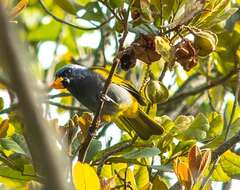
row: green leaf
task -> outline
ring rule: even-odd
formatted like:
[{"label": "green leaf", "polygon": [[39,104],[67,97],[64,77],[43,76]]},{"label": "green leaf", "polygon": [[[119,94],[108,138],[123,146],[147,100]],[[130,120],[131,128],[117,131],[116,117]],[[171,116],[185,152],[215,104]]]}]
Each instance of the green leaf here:
[{"label": "green leaf", "polygon": [[78,53],[78,49],[76,39],[81,36],[81,35],[85,33],[81,30],[74,30],[73,28],[69,27],[64,27],[62,34],[61,42],[68,47],[68,50],[72,53]]},{"label": "green leaf", "polygon": [[0,109],[1,111],[4,107],[4,101],[2,97],[0,97]]},{"label": "green leaf", "polygon": [[154,148],[148,147],[139,149],[132,150],[132,151],[127,153],[123,155],[124,158],[129,159],[135,159],[145,157],[152,157],[156,155],[160,154],[160,150],[158,148],[152,147]]},{"label": "green leaf", "polygon": [[149,183],[149,175],[147,167],[141,166],[138,169],[137,167],[137,171],[135,175],[135,180],[137,185],[137,189],[141,189],[143,187],[147,184]]},{"label": "green leaf", "polygon": [[177,133],[177,134],[180,133],[181,133],[186,130],[187,130],[194,120],[194,117],[192,116],[179,115],[179,117],[178,115],[174,122],[175,123],[175,127],[170,131]]},{"label": "green leaf", "polygon": [[194,120],[187,130],[183,131],[182,133],[178,135],[178,139],[179,138],[183,140],[187,140],[191,139],[202,140],[206,138],[207,137],[207,133],[210,127],[207,117],[204,114],[200,113],[199,113]]},{"label": "green leaf", "polygon": [[3,149],[14,151],[14,152],[22,154],[26,154],[24,151],[16,142],[9,138],[1,138],[0,140],[0,144]]},{"label": "green leaf", "polygon": [[173,148],[172,155],[171,157],[176,157],[181,155],[187,152],[196,142],[195,140],[188,140],[186,141],[179,141],[177,145]]},{"label": "green leaf", "polygon": [[78,10],[77,9],[75,4],[74,6],[74,1],[72,0],[54,0],[55,3],[65,11],[69,13],[74,15],[76,14]]},{"label": "green leaf", "polygon": [[152,13],[150,8],[150,4],[148,0],[140,0],[140,6],[142,15],[141,13],[141,15],[144,20],[148,22],[148,21],[151,22],[153,21]]},{"label": "green leaf", "polygon": [[168,190],[168,186],[167,185],[159,175],[158,175],[154,178],[153,182],[153,186],[151,190],[161,190],[159,189],[164,190]]},{"label": "green leaf", "polygon": [[164,132],[167,133],[175,126],[175,124],[172,120],[171,118],[166,115],[164,115],[160,117],[155,117],[154,120],[158,122],[164,129]]},{"label": "green leaf", "polygon": [[213,179],[217,181],[223,181],[225,182],[230,180],[231,179],[238,179],[238,176],[240,176],[240,156],[235,153],[228,150],[228,151],[224,153],[221,157],[216,169],[215,170],[213,174]]},{"label": "green leaf", "polygon": [[12,179],[23,180],[36,180],[37,178],[33,175],[34,176],[29,175],[25,175],[21,172],[13,169],[5,165],[0,165],[0,176]]},{"label": "green leaf", "polygon": [[[228,101],[226,107],[225,114],[226,112],[226,122],[229,123],[232,111],[233,105],[233,101]],[[235,111],[234,114],[233,119],[233,123],[240,115],[240,107],[238,106],[237,106]]]},{"label": "green leaf", "polygon": [[86,5],[87,6],[85,6],[81,8],[87,12],[82,16],[81,17],[81,18],[89,21],[93,21],[102,22],[104,18],[104,16],[102,12],[102,10],[98,3],[96,2],[91,2]]},{"label": "green leaf", "polygon": [[[206,148],[215,148],[219,146],[220,144],[224,142],[225,134],[226,136],[226,129],[227,131],[226,127],[222,132],[222,134],[218,136],[211,141],[203,147]],[[230,128],[229,133],[227,139],[227,140],[234,136],[235,135],[239,132],[240,120],[240,118],[239,118],[235,120],[232,124]]]},{"label": "green leaf", "polygon": [[84,6],[91,2],[96,2],[96,0],[77,0],[77,4],[78,3],[82,6]]},{"label": "green leaf", "polygon": [[211,102],[213,106],[216,110],[220,110],[223,104],[224,99],[225,91],[224,87],[219,85],[219,86],[216,87],[209,90],[209,93],[211,98]]},{"label": "green leaf", "polygon": [[53,20],[50,23],[42,25],[34,30],[30,31],[27,36],[27,39],[30,41],[49,41],[47,40],[55,41],[57,38],[60,32],[62,24]]},{"label": "green leaf", "polygon": [[97,153],[101,150],[102,146],[101,142],[99,140],[93,139],[88,150],[85,160],[85,162],[89,163]]},{"label": "green leaf", "polygon": [[[94,160],[98,160],[102,158],[101,157],[105,154],[114,150],[124,145],[125,144],[130,142],[132,140],[124,140],[126,141],[122,141],[110,147],[103,150],[99,151],[98,152],[94,157]],[[128,151],[132,149],[132,147],[130,147],[123,151],[124,152]],[[120,155],[122,152],[119,152]]]},{"label": "green leaf", "polygon": [[31,157],[31,154],[30,153],[26,142],[24,136],[18,133],[15,133],[11,138],[19,145],[28,157]]},{"label": "green leaf", "polygon": [[224,124],[223,117],[222,115],[216,112],[212,112],[209,117],[210,127],[209,132],[208,130],[207,136],[211,138],[211,137],[215,137],[221,135],[223,128]]}]

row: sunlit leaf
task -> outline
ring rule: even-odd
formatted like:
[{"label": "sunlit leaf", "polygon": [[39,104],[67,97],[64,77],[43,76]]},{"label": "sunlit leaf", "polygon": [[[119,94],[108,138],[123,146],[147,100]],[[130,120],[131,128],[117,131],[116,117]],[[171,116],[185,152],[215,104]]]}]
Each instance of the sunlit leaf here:
[{"label": "sunlit leaf", "polygon": [[149,183],[149,175],[147,167],[140,166],[137,171],[135,175],[135,178],[138,189],[142,189],[145,185]]},{"label": "sunlit leaf", "polygon": [[72,0],[54,0],[55,3],[65,11],[72,14],[76,14],[77,13],[77,9],[75,4],[74,6],[74,1]]},{"label": "sunlit leaf", "polygon": [[0,109],[1,111],[4,107],[4,100],[1,96],[0,98]]},{"label": "sunlit leaf", "polygon": [[3,184],[3,188],[4,190],[6,189],[10,189],[26,190],[26,187],[27,181],[23,180],[11,179],[12,178],[2,177],[0,175],[0,183]]},{"label": "sunlit leaf", "polygon": [[193,185],[192,177],[187,163],[188,162],[182,161],[178,158],[177,158],[174,163],[174,168],[173,166],[174,171],[182,185],[184,185],[185,186],[187,190],[190,190]]},{"label": "sunlit leaf", "polygon": [[199,140],[204,139],[207,137],[207,131],[209,130],[210,126],[208,120],[204,114],[200,113],[199,113],[194,120],[187,130],[183,132],[184,133],[178,135],[179,137],[180,138],[184,140],[191,139],[195,139]]},{"label": "sunlit leaf", "polygon": [[13,140],[9,138],[2,138],[1,137],[0,142],[1,147],[7,150],[10,150],[16,152],[16,153],[25,154],[24,150]]},{"label": "sunlit leaf", "polygon": [[168,190],[168,186],[167,185],[159,175],[155,177],[153,181],[153,186],[151,190],[157,190],[161,189],[162,190]]},{"label": "sunlit leaf", "polygon": [[237,179],[240,174],[240,156],[235,153],[234,153],[229,150],[230,151],[225,152],[221,157],[219,162],[213,174],[213,179],[217,181],[229,181],[232,177],[232,179],[236,178]]},{"label": "sunlit leaf", "polygon": [[61,29],[61,23],[54,21],[52,21],[47,24],[42,25],[34,30],[30,31],[27,36],[28,40],[31,41],[41,41],[54,40],[54,42],[57,38]]},{"label": "sunlit leaf", "polygon": [[207,134],[209,138],[210,137],[215,137],[221,134],[222,132],[224,123],[223,122],[223,118],[221,114],[214,112],[212,112],[209,117],[210,128]]},{"label": "sunlit leaf", "polygon": [[15,179],[16,180],[36,180],[36,176],[34,174],[26,175],[25,175],[20,171],[15,170],[9,167],[4,165],[0,165],[0,176],[13,180]]},{"label": "sunlit leaf", "polygon": [[126,159],[134,159],[144,157],[151,157],[159,154],[160,152],[161,151],[157,148],[153,148],[148,147],[144,148],[133,150],[130,152],[123,155]]},{"label": "sunlit leaf", "polygon": [[75,186],[76,190],[88,190],[93,189],[100,190],[100,183],[99,179],[94,170],[90,165],[78,162],[74,165],[73,170],[73,182]]},{"label": "sunlit leaf", "polygon": [[28,0],[20,0],[17,5],[13,8],[12,8],[11,13],[11,17],[13,20],[16,16],[17,18],[18,13],[19,15],[21,11],[26,8],[28,4]]}]

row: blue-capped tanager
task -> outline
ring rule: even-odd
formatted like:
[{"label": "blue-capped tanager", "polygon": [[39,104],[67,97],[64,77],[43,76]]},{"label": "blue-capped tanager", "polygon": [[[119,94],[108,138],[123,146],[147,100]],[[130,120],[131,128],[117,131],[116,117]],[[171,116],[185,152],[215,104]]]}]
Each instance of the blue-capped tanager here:
[{"label": "blue-capped tanager", "polygon": [[[144,113],[140,107],[140,105],[146,105],[143,98],[135,88],[128,82],[123,79],[117,75],[114,75],[107,94],[104,98],[105,102],[103,107],[101,119],[104,121],[111,121],[115,123],[120,128],[129,132],[133,130],[143,139],[148,139],[152,135],[159,135],[163,133],[163,128],[156,122],[152,119],[145,113]],[[62,89],[66,88],[75,98],[92,112],[96,112],[99,102],[101,95],[102,90],[109,72],[106,69],[97,67],[89,68],[83,67],[79,65],[73,64],[68,64],[56,72],[55,79],[52,85],[53,88],[58,89]]]}]

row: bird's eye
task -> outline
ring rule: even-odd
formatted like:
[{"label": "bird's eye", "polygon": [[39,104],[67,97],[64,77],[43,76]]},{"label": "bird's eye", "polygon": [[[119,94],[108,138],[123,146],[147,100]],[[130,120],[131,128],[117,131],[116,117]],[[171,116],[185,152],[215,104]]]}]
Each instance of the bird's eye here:
[{"label": "bird's eye", "polygon": [[67,87],[69,85],[70,81],[68,78],[64,78],[64,80],[62,82],[65,87]]},{"label": "bird's eye", "polygon": [[72,74],[72,70],[71,69],[67,69],[69,70],[66,70],[66,75],[71,75]]}]

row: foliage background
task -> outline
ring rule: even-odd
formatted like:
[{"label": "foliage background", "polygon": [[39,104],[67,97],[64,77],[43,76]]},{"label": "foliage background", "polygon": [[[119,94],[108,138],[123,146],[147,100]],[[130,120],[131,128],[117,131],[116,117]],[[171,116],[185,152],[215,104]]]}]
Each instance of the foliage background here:
[{"label": "foliage background", "polygon": [[[81,189],[83,183],[89,184],[91,181],[79,182],[79,173],[91,173],[92,181],[101,181],[102,189],[108,189],[118,187],[122,189],[174,189],[173,183],[177,175],[179,183],[186,187],[186,183],[193,183],[184,173],[186,168],[173,162],[178,158],[184,163],[188,163],[187,158],[188,153],[195,144],[201,147],[202,151],[208,148],[212,150],[212,158],[222,155],[214,165],[216,159],[212,159],[212,164],[208,163],[208,168],[215,167],[205,188],[210,188],[211,181],[220,181],[222,189],[233,189],[237,186],[230,186],[233,179],[238,181],[240,176],[239,137],[240,109],[238,105],[239,99],[239,46],[240,38],[238,1],[221,0],[203,1],[172,0],[168,1],[145,1],[135,1],[131,7],[128,27],[129,33],[125,42],[125,47],[131,46],[135,38],[141,34],[158,36],[159,31],[165,38],[176,40],[172,42],[161,42],[159,47],[152,51],[159,51],[162,58],[151,63],[150,69],[156,80],[160,79],[167,88],[169,93],[169,99],[165,102],[149,106],[148,113],[165,128],[165,133],[161,136],[155,136],[147,141],[140,140],[120,130],[113,124],[107,124],[100,128],[96,137],[91,143],[85,161],[96,169],[99,179],[88,165],[80,165],[76,170],[74,166],[75,187]],[[95,66],[102,66],[110,69],[119,45],[119,40],[126,29],[122,18],[129,6],[129,1],[125,1],[124,8],[121,0],[113,1],[98,1],[80,0],[72,2],[67,0],[21,1],[23,5],[21,9],[12,8],[19,2],[4,0],[3,4],[9,15],[9,23],[16,26],[20,41],[24,43],[29,58],[24,66],[31,70],[40,89],[46,92],[43,99],[39,99],[44,111],[43,115],[49,122],[61,139],[58,143],[71,160],[75,160],[79,146],[86,136],[86,130],[91,122],[89,115],[83,114],[87,110],[64,91],[57,91],[47,88],[52,81],[56,70],[72,61],[88,67]],[[18,107],[18,99],[11,87],[8,76],[2,68],[1,73],[1,94],[0,105],[1,109],[0,142],[0,182],[4,184],[2,188],[29,189],[38,189],[41,181],[41,175],[33,169],[32,159],[25,139],[24,126]],[[203,57],[196,55],[197,64],[188,71],[177,62],[172,66],[167,64],[176,56],[172,52],[178,42],[186,38],[193,41],[194,35],[186,28],[178,27],[183,25],[188,26],[191,30],[210,31],[217,35],[218,41],[215,51]],[[126,72],[118,68],[117,72],[124,78],[131,81],[139,89],[145,85],[144,80],[149,71],[148,64],[138,60],[136,65]],[[232,138],[238,139],[230,146],[225,146]],[[61,18],[60,22],[55,20],[51,14]],[[206,177],[209,172],[206,168],[202,174]],[[193,188],[200,189],[199,184],[195,183]],[[137,9],[138,16],[135,20],[134,14]],[[202,175],[199,181],[203,181]],[[41,5],[42,1],[45,11]]]}]

